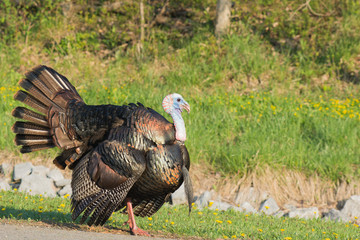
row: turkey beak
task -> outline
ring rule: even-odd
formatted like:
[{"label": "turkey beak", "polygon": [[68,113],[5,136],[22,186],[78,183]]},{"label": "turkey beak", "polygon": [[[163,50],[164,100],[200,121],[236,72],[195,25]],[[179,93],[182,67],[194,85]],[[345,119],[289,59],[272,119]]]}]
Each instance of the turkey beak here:
[{"label": "turkey beak", "polygon": [[185,100],[183,104],[182,103],[182,108],[186,110],[188,113],[189,115],[190,111],[190,106]]}]

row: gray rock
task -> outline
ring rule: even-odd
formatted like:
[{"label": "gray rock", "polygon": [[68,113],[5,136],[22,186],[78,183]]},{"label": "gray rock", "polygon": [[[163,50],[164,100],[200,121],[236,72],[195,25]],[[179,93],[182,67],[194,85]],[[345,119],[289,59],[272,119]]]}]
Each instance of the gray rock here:
[{"label": "gray rock", "polygon": [[212,204],[211,205],[210,207],[209,205],[209,209],[216,210],[214,209],[218,209],[220,211],[225,211],[231,208],[232,207],[234,206],[230,204],[225,202],[218,201],[214,201],[210,200],[208,205]]},{"label": "gray rock", "polygon": [[64,179],[63,175],[59,169],[54,169],[50,170],[47,174],[47,177],[53,180],[54,181],[56,181]]},{"label": "gray rock", "polygon": [[58,187],[64,187],[66,185],[70,185],[71,183],[71,179],[64,179],[66,178],[59,180],[54,182],[55,186]]},{"label": "gray rock", "polygon": [[7,191],[11,190],[11,187],[8,182],[4,179],[0,179],[0,190],[4,190]]},{"label": "gray rock", "polygon": [[356,217],[360,217],[360,195],[353,195],[347,200],[346,200],[344,205],[342,209],[341,210],[341,214],[351,218]]},{"label": "gray rock", "polygon": [[39,175],[45,177],[47,176],[45,175],[49,172],[49,168],[46,167],[42,165],[38,165],[40,166],[34,166],[32,169],[31,175],[32,174],[34,174]]},{"label": "gray rock", "polygon": [[272,215],[278,211],[280,209],[276,202],[273,198],[269,198],[261,203],[259,210],[259,212],[262,212],[266,214],[267,215]]},{"label": "gray rock", "polygon": [[234,200],[235,204],[241,204],[245,202],[248,202],[256,205],[265,200],[269,197],[269,195],[268,193],[263,191],[257,190],[253,187],[248,188],[248,189],[241,191],[238,192]]},{"label": "gray rock", "polygon": [[16,164],[14,167],[13,177],[14,181],[18,181],[24,177],[30,174],[32,170],[33,166],[30,162],[26,162],[24,163]]},{"label": "gray rock", "polygon": [[174,205],[185,204],[187,203],[187,200],[185,192],[184,184],[182,184],[175,192],[171,194],[172,202]]},{"label": "gray rock", "polygon": [[285,212],[280,210],[273,214],[274,217],[279,217],[277,218],[282,217],[285,215]]},{"label": "gray rock", "polygon": [[58,195],[61,196],[65,196],[63,195],[69,194],[70,197],[72,193],[72,190],[71,185],[65,185],[62,189],[57,192]]},{"label": "gray rock", "polygon": [[318,218],[320,216],[319,211],[317,207],[313,207],[309,208],[300,208],[290,211],[288,214],[289,217],[292,218],[296,217],[306,219]]},{"label": "gray rock", "polygon": [[26,176],[21,179],[21,183],[19,187],[19,191],[21,191],[26,192],[32,195],[41,194],[45,196],[54,197],[56,196],[56,192],[53,188],[53,181],[50,179],[36,174],[33,174]]},{"label": "gray rock", "polygon": [[209,201],[211,198],[211,194],[212,196],[211,192],[207,191],[206,191],[200,195],[201,196],[197,198],[195,202],[195,204],[199,207],[197,208],[202,208],[208,206]]},{"label": "gray rock", "polygon": [[284,208],[290,211],[296,210],[296,206],[295,206],[291,204],[286,204],[285,203]]},{"label": "gray rock", "polygon": [[336,209],[331,209],[327,212],[323,213],[323,216],[324,220],[331,220],[337,222],[347,222],[351,220],[352,219],[340,211]]},{"label": "gray rock", "polygon": [[0,174],[6,175],[11,172],[12,168],[12,166],[8,163],[2,163],[0,166]]},{"label": "gray rock", "polygon": [[255,208],[249,203],[247,202],[245,202],[241,204],[240,207],[244,212],[249,213],[255,213],[257,212]]}]

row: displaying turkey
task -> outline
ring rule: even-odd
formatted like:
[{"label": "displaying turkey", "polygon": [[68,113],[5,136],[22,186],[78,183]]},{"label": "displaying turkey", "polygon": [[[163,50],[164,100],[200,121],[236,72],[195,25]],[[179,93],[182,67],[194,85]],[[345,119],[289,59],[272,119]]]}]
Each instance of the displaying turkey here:
[{"label": "displaying turkey", "polygon": [[17,121],[12,128],[16,134],[15,143],[22,146],[20,152],[25,153],[55,147],[59,147],[64,151],[53,160],[54,164],[61,169],[68,167],[73,170],[72,175],[72,219],[76,219],[82,214],[81,223],[85,222],[89,225],[103,225],[114,211],[120,210],[126,207],[129,217],[128,223],[132,234],[141,235],[149,235],[136,226],[134,215],[143,216],[150,216],[158,211],[171,194],[184,182],[190,212],[193,197],[191,181],[189,175],[190,160],[188,152],[184,144],[186,137],[185,125],[181,114],[183,110],[190,112],[190,105],[178,94],[174,93],[165,97],[162,103],[163,108],[173,119],[173,125],[153,109],[144,107],[141,103],[120,106],[108,105],[86,105],[76,90],[65,77],[48,67],[44,66],[39,66],[25,74],[26,78],[20,81],[19,85],[26,90],[17,91],[14,97],[37,111],[33,111],[23,107],[16,107],[11,115],[27,121]]}]

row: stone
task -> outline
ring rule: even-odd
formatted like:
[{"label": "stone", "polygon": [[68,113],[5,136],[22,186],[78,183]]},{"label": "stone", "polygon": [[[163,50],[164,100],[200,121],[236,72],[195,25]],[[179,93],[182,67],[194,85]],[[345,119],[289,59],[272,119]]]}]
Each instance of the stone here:
[{"label": "stone", "polygon": [[209,208],[209,209],[216,210],[216,209],[220,211],[225,211],[231,208],[232,207],[234,206],[230,204],[225,202],[218,201],[214,201],[210,200],[208,204]]},{"label": "stone", "polygon": [[32,170],[33,166],[30,162],[26,162],[24,163],[16,164],[14,167],[13,175],[13,179],[14,181],[18,181],[24,177],[30,174]]},{"label": "stone", "polygon": [[354,195],[344,202],[344,205],[342,209],[341,208],[341,213],[348,217],[352,218],[356,217],[360,218],[360,195]]},{"label": "stone", "polygon": [[63,196],[67,194],[68,194],[70,197],[72,193],[72,189],[70,183],[69,185],[65,185],[62,189],[57,192],[57,193],[59,196]]},{"label": "stone", "polygon": [[197,208],[202,208],[208,206],[209,200],[210,200],[212,195],[211,192],[207,191],[204,192],[196,199],[195,204],[199,207]]},{"label": "stone", "polygon": [[296,210],[296,206],[295,206],[291,204],[285,204],[284,207],[285,209],[290,211],[295,210]]},{"label": "stone", "polygon": [[66,185],[70,185],[71,183],[71,179],[64,179],[66,178],[59,180],[54,182],[55,186],[58,187],[64,187]]},{"label": "stone", "polygon": [[285,212],[280,210],[273,214],[274,217],[278,217],[279,218],[284,216],[285,214]]},{"label": "stone", "polygon": [[308,219],[317,218],[320,216],[319,211],[317,207],[312,207],[310,208],[298,208],[289,212],[288,215],[288,217],[292,218],[296,217],[299,218]]},{"label": "stone", "polygon": [[12,169],[12,166],[8,163],[2,163],[0,166],[0,174],[6,175],[10,173]]},{"label": "stone", "polygon": [[255,208],[248,202],[245,202],[241,204],[240,207],[244,212],[249,213],[255,213],[257,212]]},{"label": "stone", "polygon": [[351,220],[352,219],[340,211],[336,209],[331,209],[327,212],[323,213],[323,219],[326,220],[331,220],[337,222],[347,222]]},{"label": "stone", "polygon": [[11,187],[8,182],[4,179],[0,179],[0,190],[8,191],[11,190]]},{"label": "stone", "polygon": [[239,205],[245,202],[249,202],[249,203],[257,205],[259,203],[269,198],[269,194],[266,192],[260,190],[256,190],[253,186],[249,188],[242,191],[238,191],[238,192],[234,200],[235,204],[237,204]]},{"label": "stone", "polygon": [[47,177],[53,180],[54,181],[56,181],[64,179],[64,177],[60,170],[58,169],[52,169],[47,173]]},{"label": "stone", "polygon": [[175,192],[171,194],[172,204],[176,205],[183,204],[187,204],[187,200],[185,192],[184,184],[182,184]]},{"label": "stone", "polygon": [[38,165],[40,166],[34,166],[32,169],[31,175],[32,174],[34,174],[39,175],[45,177],[47,176],[45,175],[49,172],[49,168],[46,167],[42,165]]},{"label": "stone", "polygon": [[280,210],[280,209],[276,202],[273,198],[268,198],[268,199],[262,202],[259,209],[259,212],[264,213],[267,215],[272,215],[276,213],[276,212]]},{"label": "stone", "polygon": [[50,197],[55,197],[56,193],[53,187],[53,181],[50,179],[46,177],[39,175],[35,174],[31,174],[31,175],[26,176],[21,179],[21,183],[19,187],[19,191],[26,192],[32,195],[42,194],[42,195]]}]

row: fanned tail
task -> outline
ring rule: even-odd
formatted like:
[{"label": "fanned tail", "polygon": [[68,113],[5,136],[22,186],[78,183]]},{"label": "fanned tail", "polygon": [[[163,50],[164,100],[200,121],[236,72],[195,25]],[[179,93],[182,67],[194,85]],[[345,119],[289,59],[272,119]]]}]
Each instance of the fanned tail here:
[{"label": "fanned tail", "polygon": [[[25,74],[26,78],[20,81],[19,84],[24,90],[19,90],[14,96],[15,100],[22,102],[31,108],[33,108],[35,111],[22,107],[16,107],[12,112],[12,116],[26,121],[18,121],[14,124],[12,129],[15,134],[16,132],[15,144],[23,147],[19,150],[23,153],[26,153],[50,148],[58,146],[55,137],[56,133],[55,126],[52,126],[52,121],[50,113],[59,112],[64,112],[69,101],[75,99],[79,101],[83,101],[75,89],[66,78],[47,66],[38,66],[31,71]],[[62,162],[57,165],[64,166]],[[62,159],[64,162],[69,159]]]}]

